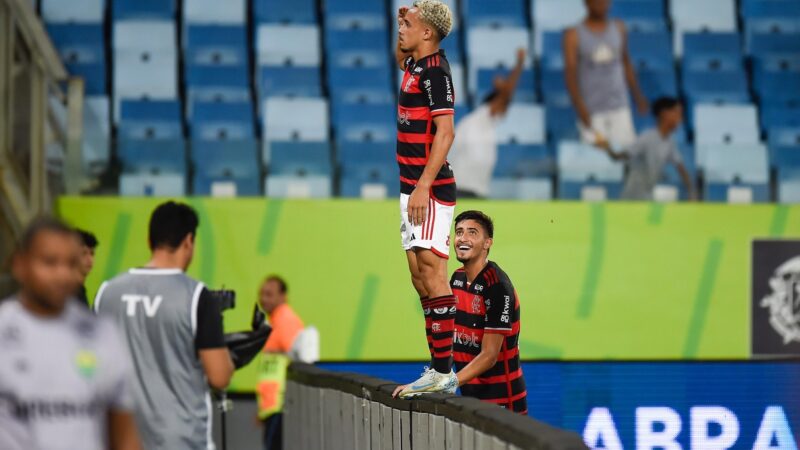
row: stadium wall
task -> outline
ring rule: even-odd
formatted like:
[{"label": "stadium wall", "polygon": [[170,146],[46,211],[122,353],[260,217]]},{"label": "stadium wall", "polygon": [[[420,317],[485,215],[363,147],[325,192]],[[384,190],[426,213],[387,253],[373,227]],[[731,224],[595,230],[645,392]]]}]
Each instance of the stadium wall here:
[{"label": "stadium wall", "polygon": [[[457,209],[479,208],[495,217],[496,240],[490,256],[509,273],[522,302],[521,352],[523,359],[743,359],[749,357],[750,309],[750,249],[752,239],[797,236],[800,207],[775,205],[575,203],[463,202]],[[290,301],[304,320],[320,329],[323,361],[397,361],[424,360],[427,351],[418,301],[409,282],[405,258],[400,248],[398,209],[395,201],[331,200],[325,201],[188,198],[201,217],[196,258],[189,272],[213,287],[225,287],[238,291],[237,308],[225,314],[226,331],[246,328],[260,282],[267,273],[278,273],[289,279]],[[148,260],[147,224],[151,210],[162,200],[64,197],[57,203],[61,215],[75,225],[94,231],[100,240],[95,267],[87,283],[90,294],[104,280]],[[254,384],[254,367],[238,371],[232,389],[251,392]],[[451,257],[451,270],[459,264]]]}]

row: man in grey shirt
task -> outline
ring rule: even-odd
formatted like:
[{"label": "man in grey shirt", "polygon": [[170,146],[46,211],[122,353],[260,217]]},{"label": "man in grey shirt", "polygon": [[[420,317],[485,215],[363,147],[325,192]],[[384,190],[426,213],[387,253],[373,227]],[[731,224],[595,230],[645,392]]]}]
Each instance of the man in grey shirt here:
[{"label": "man in grey shirt", "polygon": [[696,199],[693,183],[674,141],[671,136],[681,123],[683,119],[683,108],[679,101],[673,98],[663,97],[655,101],[653,105],[653,113],[657,121],[656,127],[641,134],[633,144],[619,151],[615,151],[607,140],[598,140],[597,145],[607,153],[613,160],[623,160],[627,162],[627,171],[623,190],[621,198],[625,200],[652,200],[654,189],[662,177],[664,167],[668,162],[675,165],[681,177],[690,200]]},{"label": "man in grey shirt", "polygon": [[610,18],[609,13],[611,0],[585,0],[588,16],[575,26],[565,31],[563,43],[566,86],[578,119],[578,127],[582,141],[593,144],[600,140],[607,140],[616,145],[629,146],[636,137],[628,95],[630,90],[640,114],[647,114],[648,102],[640,89],[627,46],[628,35],[624,23]]},{"label": "man in grey shirt", "polygon": [[136,417],[147,450],[180,450],[213,449],[214,445],[211,435],[211,402],[209,388],[224,389],[230,381],[234,367],[223,337],[222,317],[219,302],[211,296],[202,283],[187,276],[184,272],[191,263],[198,224],[197,213],[187,205],[167,201],[156,208],[151,217],[149,227],[149,241],[152,257],[146,267],[133,269],[106,282],[99,288],[94,307],[99,315],[113,318],[122,330],[135,368],[134,396]]},{"label": "man in grey shirt", "polygon": [[22,287],[16,295],[0,302],[0,450],[98,450],[110,448],[114,450],[134,450],[140,448],[132,411],[129,356],[111,321],[99,319],[73,298],[80,281],[78,236],[63,223],[50,219],[39,219],[29,226],[14,257],[13,274]]}]

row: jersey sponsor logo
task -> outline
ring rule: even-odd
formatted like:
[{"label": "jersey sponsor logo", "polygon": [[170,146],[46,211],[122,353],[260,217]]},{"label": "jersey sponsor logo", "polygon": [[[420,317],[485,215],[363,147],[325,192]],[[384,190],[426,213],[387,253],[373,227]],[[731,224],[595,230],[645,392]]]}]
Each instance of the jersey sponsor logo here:
[{"label": "jersey sponsor logo", "polygon": [[425,80],[423,84],[426,91],[430,106],[434,106],[434,102],[433,98],[431,81],[429,80]]},{"label": "jersey sponsor logo", "polygon": [[506,295],[504,297],[504,307],[501,316],[501,321],[505,323],[509,323],[510,319],[510,296]]},{"label": "jersey sponsor logo", "polygon": [[454,99],[452,87],[450,79],[450,77],[446,75],[444,77],[446,85],[446,99],[448,103],[454,103]]},{"label": "jersey sponsor logo", "polygon": [[438,322],[433,322],[431,326],[432,331],[435,332],[440,332],[441,330],[441,324]]},{"label": "jersey sponsor logo", "polygon": [[99,399],[86,402],[82,402],[71,400],[37,399],[23,400],[19,399],[12,392],[0,392],[0,405],[7,404],[10,406],[9,412],[20,422],[28,422],[36,420],[58,420],[71,419],[83,417],[96,418],[105,413],[103,406]]},{"label": "jersey sponsor logo", "polygon": [[87,379],[93,377],[96,371],[97,365],[97,358],[94,352],[90,350],[81,350],[77,352],[74,361],[79,373]]},{"label": "jersey sponsor logo", "polygon": [[[434,313],[439,314],[445,314],[447,313],[449,308],[445,306],[446,307],[435,308],[433,309]],[[454,306],[453,308],[455,308]]]},{"label": "jersey sponsor logo", "polygon": [[136,317],[137,304],[142,303],[145,314],[148,317],[154,317],[156,314],[161,303],[162,303],[163,297],[159,295],[152,298],[146,295],[124,294],[120,299],[127,304],[126,314],[130,317]]},{"label": "jersey sponsor logo", "polygon": [[454,334],[454,342],[460,345],[476,348],[480,348],[480,339],[478,335],[473,332],[469,334],[462,332],[455,331]]},{"label": "jersey sponsor logo", "polygon": [[453,286],[459,287],[463,287],[464,286],[464,282],[461,280],[454,280],[453,282]]},{"label": "jersey sponsor logo", "polygon": [[406,112],[400,112],[398,115],[398,119],[397,119],[399,124],[409,126],[411,125],[409,118],[410,117],[410,113]]},{"label": "jersey sponsor logo", "polygon": [[408,91],[411,87],[415,81],[416,79],[414,75],[411,75],[407,80],[404,86],[403,85],[403,90],[404,92],[408,92]]},{"label": "jersey sponsor logo", "polygon": [[482,292],[484,287],[480,284],[475,284],[474,287],[475,291],[480,292]]},{"label": "jersey sponsor logo", "polygon": [[417,74],[422,72],[423,68],[421,66],[417,66],[413,71],[413,73]]}]

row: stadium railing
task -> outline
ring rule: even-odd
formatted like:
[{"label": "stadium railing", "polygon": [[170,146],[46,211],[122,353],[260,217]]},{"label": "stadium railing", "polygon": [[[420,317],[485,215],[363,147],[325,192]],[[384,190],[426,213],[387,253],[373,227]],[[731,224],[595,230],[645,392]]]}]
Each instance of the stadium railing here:
[{"label": "stadium railing", "polygon": [[586,449],[585,444],[577,434],[556,428],[497,406],[471,398],[449,395],[434,394],[410,401],[392,398],[392,391],[398,384],[354,373],[330,372],[308,364],[293,363],[289,368],[284,407],[284,447],[290,450],[321,449],[389,449],[440,450],[448,449],[503,450]]}]

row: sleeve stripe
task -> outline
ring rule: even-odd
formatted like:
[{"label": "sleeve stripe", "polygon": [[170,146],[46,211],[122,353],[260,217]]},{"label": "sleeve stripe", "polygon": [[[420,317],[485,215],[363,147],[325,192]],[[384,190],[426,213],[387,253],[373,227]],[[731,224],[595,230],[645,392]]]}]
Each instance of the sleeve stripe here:
[{"label": "sleeve stripe", "polygon": [[197,328],[197,316],[199,300],[202,291],[205,286],[202,282],[198,282],[192,297],[191,306],[191,326],[193,335],[196,336]]},{"label": "sleeve stripe", "polygon": [[95,298],[93,302],[93,309],[96,314],[99,310],[99,307],[102,296],[103,293],[108,284],[108,281],[104,281],[101,285],[96,294]]},{"label": "sleeve stripe", "polygon": [[512,331],[512,328],[500,328],[488,327],[484,327],[485,330],[489,330],[506,331]]}]

